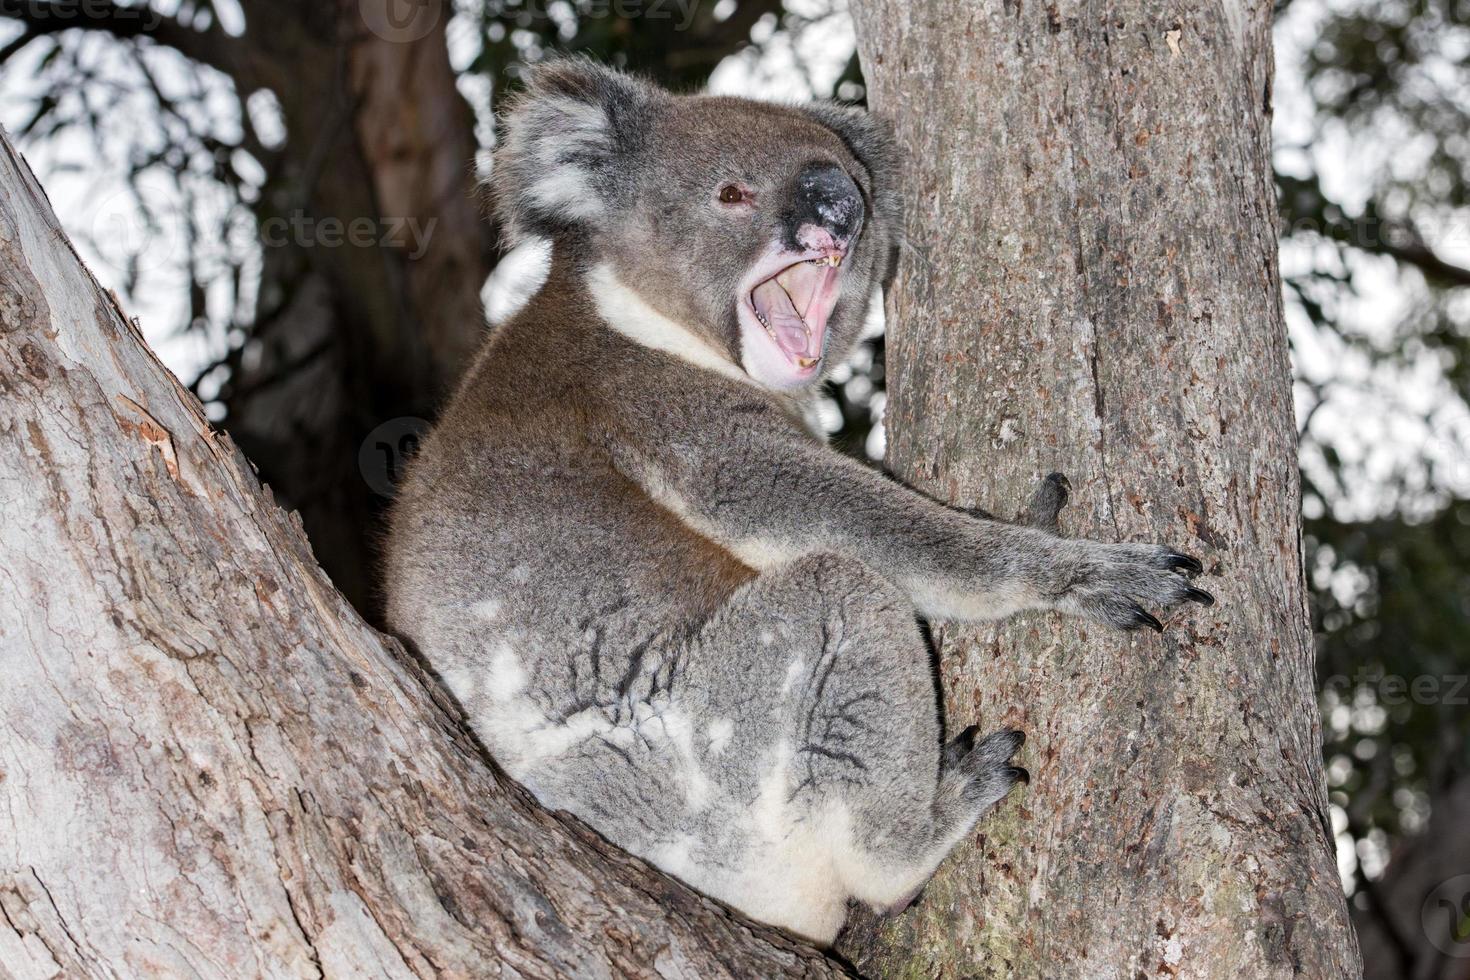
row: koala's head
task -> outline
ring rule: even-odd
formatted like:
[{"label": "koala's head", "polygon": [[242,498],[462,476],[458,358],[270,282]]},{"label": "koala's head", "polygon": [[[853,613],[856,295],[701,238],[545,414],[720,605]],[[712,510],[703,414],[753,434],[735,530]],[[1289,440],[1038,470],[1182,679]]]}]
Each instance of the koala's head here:
[{"label": "koala's head", "polygon": [[536,234],[572,244],[590,263],[609,263],[618,280],[660,313],[704,337],[761,384],[783,390],[808,385],[848,352],[859,335],[875,286],[892,274],[900,223],[893,147],[885,125],[863,111],[827,104],[791,106],[716,96],[678,96],[640,80],[582,60],[562,60],[535,69],[504,123],[491,180],[497,211],[510,241]]}]

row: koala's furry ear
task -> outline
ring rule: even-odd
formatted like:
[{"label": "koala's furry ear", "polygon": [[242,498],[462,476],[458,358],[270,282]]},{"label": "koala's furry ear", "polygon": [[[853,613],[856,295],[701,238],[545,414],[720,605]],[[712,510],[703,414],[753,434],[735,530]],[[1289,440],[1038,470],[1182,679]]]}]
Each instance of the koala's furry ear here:
[{"label": "koala's furry ear", "polygon": [[657,86],[580,57],[553,59],[530,70],[525,91],[514,98],[501,121],[489,179],[491,201],[509,245],[533,235],[553,236],[571,229],[593,225],[606,214],[610,202],[627,198],[619,193],[631,169],[629,164],[649,130],[649,121],[669,95]]},{"label": "koala's furry ear", "polygon": [[881,278],[882,284],[886,289],[896,272],[899,246],[902,236],[902,201],[899,188],[900,155],[891,125],[884,119],[860,108],[834,103],[816,103],[801,107],[820,123],[835,132],[868,171],[872,184],[873,210],[879,226],[891,230],[890,252],[885,270]]}]

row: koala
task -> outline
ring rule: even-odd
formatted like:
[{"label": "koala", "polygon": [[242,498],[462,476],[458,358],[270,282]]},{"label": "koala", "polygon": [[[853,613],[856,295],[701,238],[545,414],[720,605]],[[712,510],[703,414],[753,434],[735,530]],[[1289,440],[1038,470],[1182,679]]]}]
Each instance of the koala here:
[{"label": "koala", "polygon": [[587,61],[560,60],[535,69],[503,121],[490,182],[498,217],[510,239],[549,238],[552,256],[546,282],[519,312],[494,330],[411,464],[390,512],[384,578],[387,621],[432,665],[497,763],[549,808],[572,812],[621,847],[746,914],[822,945],[833,942],[854,900],[887,912],[907,906],[949,851],[1028,773],[1013,761],[1024,737],[1017,731],[943,733],[931,655],[917,618],[992,619],[1025,609],[1055,609],[1123,629],[1162,626],[1150,611],[1213,599],[1190,580],[1203,570],[1198,560],[1161,545],[1068,540],[1054,533],[1066,481],[1044,481],[1029,522],[1011,523],[945,506],[822,444],[803,423],[805,407],[827,372],[853,349],[878,287],[893,273],[901,232],[899,167],[889,130],[868,113],[831,104],[796,106],[706,95],[680,95]]}]

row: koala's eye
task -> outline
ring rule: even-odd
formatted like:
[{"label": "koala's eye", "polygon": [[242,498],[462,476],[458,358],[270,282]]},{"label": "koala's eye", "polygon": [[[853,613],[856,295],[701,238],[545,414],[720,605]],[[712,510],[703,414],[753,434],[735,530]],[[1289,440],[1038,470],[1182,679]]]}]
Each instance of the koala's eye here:
[{"label": "koala's eye", "polygon": [[745,192],[738,186],[734,184],[726,184],[719,190],[719,201],[724,204],[737,204],[745,202],[747,199]]}]

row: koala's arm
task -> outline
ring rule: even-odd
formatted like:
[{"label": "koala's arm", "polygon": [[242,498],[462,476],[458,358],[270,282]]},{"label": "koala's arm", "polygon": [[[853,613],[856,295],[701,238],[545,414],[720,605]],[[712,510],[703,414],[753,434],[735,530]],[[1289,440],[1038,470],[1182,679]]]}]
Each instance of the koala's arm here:
[{"label": "koala's arm", "polygon": [[[929,618],[992,619],[1025,609],[1049,608],[1080,615],[1121,628],[1161,627],[1145,607],[1168,608],[1184,600],[1212,603],[1210,595],[1192,587],[1185,575],[1201,571],[1197,560],[1157,545],[1104,543],[1061,538],[1040,527],[1013,524],[945,506],[817,442],[766,429],[743,429],[735,434],[673,446],[643,462],[640,482],[693,526],[760,569],[815,551],[832,551],[862,560],[907,592],[919,612]],[[1054,525],[1055,511],[1066,494],[1055,486],[1055,504],[1038,521]]]}]

